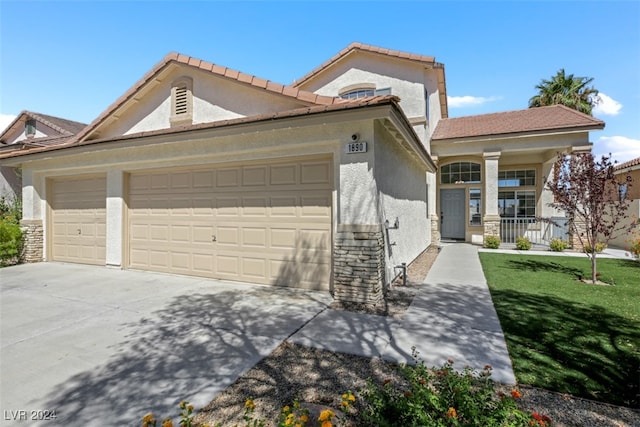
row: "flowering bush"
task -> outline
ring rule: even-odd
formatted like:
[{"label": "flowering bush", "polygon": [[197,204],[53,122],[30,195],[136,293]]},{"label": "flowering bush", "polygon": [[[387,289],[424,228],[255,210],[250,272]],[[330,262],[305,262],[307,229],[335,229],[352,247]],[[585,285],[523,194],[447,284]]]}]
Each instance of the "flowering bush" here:
[{"label": "flowering bush", "polygon": [[494,249],[498,249],[500,245],[501,242],[499,237],[495,236],[486,236],[484,239],[484,246],[485,248]]},{"label": "flowering bush", "polygon": [[[452,359],[439,368],[426,368],[413,347],[413,354],[416,362],[415,366],[400,366],[400,372],[404,380],[395,382],[389,379],[377,385],[369,378],[367,388],[361,391],[362,400],[349,391],[343,394],[340,410],[325,409],[319,415],[318,419],[312,422],[308,411],[297,400],[281,409],[277,427],[301,427],[314,425],[322,427],[341,426],[343,418],[335,412],[346,414],[353,408],[358,421],[358,425],[395,427],[400,426],[469,427],[481,426],[504,427],[525,427],[530,426],[551,427],[550,417],[536,413],[529,414],[517,409],[516,400],[522,397],[520,391],[513,389],[509,394],[497,393],[491,377],[492,367],[487,364],[480,373],[468,367],[461,372],[454,371]],[[264,427],[268,425],[266,419],[254,419],[255,401],[249,397],[244,404],[244,427]],[[193,406],[181,401],[181,427],[192,427]],[[142,419],[142,427],[155,427],[157,422],[153,414],[149,413]],[[174,427],[171,418],[162,421],[161,427]],[[213,427],[223,427],[220,422]]]},{"label": "flowering bush", "polygon": [[[493,381],[490,379],[492,368],[488,364],[480,373],[467,367],[460,373],[453,369],[453,363],[451,359],[440,368],[429,369],[418,358],[414,348],[415,366],[406,366],[401,369],[402,376],[406,379],[406,383],[396,384],[389,379],[378,386],[369,380],[368,388],[362,392],[363,400],[360,416],[366,425],[377,426],[499,426],[528,426],[538,421],[533,414],[522,412],[517,408],[516,400],[522,396],[518,390],[513,390],[510,395],[496,393]],[[548,416],[539,426],[547,426]]]},{"label": "flowering bush", "polygon": [[568,243],[565,241],[559,238],[552,238],[550,242],[549,248],[551,251],[558,252],[563,252],[568,247]]},{"label": "flowering bush", "polygon": [[516,239],[516,248],[519,250],[530,250],[532,245],[528,237],[524,236],[521,236]]}]

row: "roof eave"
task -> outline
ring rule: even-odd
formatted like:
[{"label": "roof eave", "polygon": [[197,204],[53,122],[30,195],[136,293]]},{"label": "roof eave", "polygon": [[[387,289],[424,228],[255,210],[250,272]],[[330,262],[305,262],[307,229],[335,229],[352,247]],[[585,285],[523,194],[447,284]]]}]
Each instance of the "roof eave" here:
[{"label": "roof eave", "polygon": [[604,129],[604,123],[600,124],[581,126],[534,130],[518,132],[502,133],[495,134],[473,135],[449,138],[431,138],[431,144],[456,143],[475,142],[487,140],[497,140],[527,137],[533,137],[545,135],[553,135],[575,133],[586,132],[594,130],[600,130]]}]

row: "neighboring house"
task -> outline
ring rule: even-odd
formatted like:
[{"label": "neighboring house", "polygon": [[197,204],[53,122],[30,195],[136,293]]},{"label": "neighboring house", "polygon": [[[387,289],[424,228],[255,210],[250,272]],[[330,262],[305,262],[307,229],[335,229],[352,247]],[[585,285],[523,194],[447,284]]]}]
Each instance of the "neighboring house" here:
[{"label": "neighboring house", "polygon": [[640,239],[640,157],[628,161],[615,166],[615,174],[620,178],[625,180],[627,176],[631,177],[631,185],[624,185],[619,188],[619,196],[630,200],[630,204],[626,213],[626,217],[620,226],[625,229],[630,228],[630,232],[620,233],[609,241],[609,245],[614,247],[626,249],[630,248],[632,238],[636,239]]},{"label": "neighboring house", "polygon": [[504,233],[502,224],[523,220],[528,231],[541,227],[531,219],[547,212],[548,194],[541,188],[558,152],[590,151],[588,131],[604,128],[604,122],[560,106],[460,118],[448,118],[444,67],[433,58],[354,43],[289,87],[181,54],[169,54],[77,136],[61,144],[0,153],[0,164],[22,168],[24,221],[30,260],[67,261],[333,291],[339,300],[376,303],[402,263],[409,263],[439,238],[482,241],[483,235]]},{"label": "neighboring house", "polygon": [[[65,142],[84,128],[86,124],[72,121],[56,117],[28,111],[22,111],[0,135],[0,155],[9,151],[20,150],[32,147],[43,146]],[[12,199],[17,196],[21,195],[21,185],[20,172],[18,168],[7,166],[0,164],[0,198]]]}]

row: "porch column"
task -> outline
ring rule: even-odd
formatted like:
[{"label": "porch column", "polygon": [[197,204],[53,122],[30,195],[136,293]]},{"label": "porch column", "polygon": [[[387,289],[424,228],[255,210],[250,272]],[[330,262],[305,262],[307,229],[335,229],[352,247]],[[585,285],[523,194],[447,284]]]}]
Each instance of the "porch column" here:
[{"label": "porch column", "polygon": [[124,210],[124,175],[122,170],[109,170],[107,173],[107,188],[106,211],[106,266],[122,268],[123,252],[123,232]]},{"label": "porch column", "polygon": [[498,209],[498,165],[501,152],[487,152],[483,153],[484,163],[484,194],[485,206],[484,210],[485,214],[483,218],[484,230],[484,237],[491,236],[500,236],[500,217]]}]

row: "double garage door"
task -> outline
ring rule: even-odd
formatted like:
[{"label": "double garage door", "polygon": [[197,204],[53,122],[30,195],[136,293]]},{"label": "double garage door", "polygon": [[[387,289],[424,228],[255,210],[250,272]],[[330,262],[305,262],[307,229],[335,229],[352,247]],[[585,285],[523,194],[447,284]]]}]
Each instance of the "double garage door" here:
[{"label": "double garage door", "polygon": [[[129,268],[287,286],[328,289],[331,267],[331,224],[332,164],[330,159],[309,160],[182,170],[174,169],[129,174],[128,179],[125,248]],[[53,260],[104,264],[104,206],[106,184],[95,178],[91,180],[54,182],[52,187],[60,189],[54,193],[52,216],[55,231],[57,223],[64,224],[64,233],[53,233]],[[78,227],[82,237],[88,238],[81,226],[84,217],[95,219],[94,259],[87,255],[90,251],[77,249]],[[79,213],[62,208],[61,200],[76,197],[74,204],[80,209],[93,199],[100,200],[99,187],[102,192],[102,204]],[[93,188],[93,192],[68,191],[78,187]]]}]

